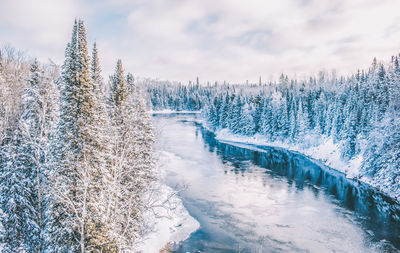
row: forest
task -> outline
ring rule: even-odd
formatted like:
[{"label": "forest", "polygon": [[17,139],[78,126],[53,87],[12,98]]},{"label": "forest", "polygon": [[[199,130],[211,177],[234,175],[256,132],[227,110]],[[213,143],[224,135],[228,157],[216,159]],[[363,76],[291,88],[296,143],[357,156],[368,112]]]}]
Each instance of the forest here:
[{"label": "forest", "polygon": [[150,208],[154,200],[148,197],[152,194],[151,182],[156,180],[153,169],[155,163],[153,146],[155,141],[154,131],[139,88],[135,84],[132,74],[125,74],[121,60],[117,61],[115,71],[108,82],[104,80],[95,42],[90,56],[85,26],[82,20],[75,20],[71,39],[66,47],[64,63],[60,69],[55,63],[43,64],[10,47],[3,48],[0,52],[0,149],[0,180],[1,232],[2,252],[122,252],[133,251],[136,243],[148,229],[142,214]]}]

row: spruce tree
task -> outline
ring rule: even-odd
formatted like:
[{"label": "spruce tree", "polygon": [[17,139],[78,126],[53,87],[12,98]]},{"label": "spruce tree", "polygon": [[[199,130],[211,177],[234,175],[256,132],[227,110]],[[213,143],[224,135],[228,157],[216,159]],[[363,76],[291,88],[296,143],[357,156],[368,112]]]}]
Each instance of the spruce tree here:
[{"label": "spruce tree", "polygon": [[7,153],[4,157],[2,168],[4,168],[2,176],[2,202],[4,213],[4,219],[5,231],[4,238],[10,238],[6,245],[6,249],[20,248],[30,252],[42,252],[44,245],[43,231],[45,219],[44,215],[45,201],[45,168],[47,161],[50,132],[53,127],[57,117],[55,104],[56,94],[51,78],[46,76],[36,59],[31,65],[30,71],[29,86],[25,89],[24,94],[22,99],[20,115],[12,141],[7,148]]},{"label": "spruce tree", "polygon": [[60,85],[61,94],[60,103],[60,119],[57,129],[57,134],[54,139],[50,178],[51,186],[53,190],[51,198],[51,205],[48,211],[49,220],[47,232],[50,242],[47,251],[52,252],[75,252],[100,251],[110,251],[115,243],[109,238],[101,218],[103,209],[101,204],[104,159],[102,155],[104,147],[103,140],[98,136],[99,118],[97,112],[99,100],[95,90],[95,86],[90,73],[90,60],[87,48],[86,33],[82,20],[77,20],[74,25],[71,42],[67,45],[66,54]]},{"label": "spruce tree", "polygon": [[101,96],[105,93],[105,89],[103,79],[101,75],[101,68],[99,60],[98,52],[96,43],[93,44],[91,63],[91,66],[90,71],[95,93],[97,94],[99,99],[101,99]]},{"label": "spruce tree", "polygon": [[123,120],[123,116],[125,112],[128,93],[128,90],[125,77],[124,72],[122,65],[122,61],[119,59],[117,63],[114,75],[110,76],[111,82],[110,100],[114,110],[113,114],[120,119],[117,120]]},{"label": "spruce tree", "polygon": [[31,195],[29,184],[29,180],[27,177],[27,172],[21,168],[17,167],[17,161],[16,148],[19,144],[17,139],[15,138],[6,146],[2,146],[1,183],[1,206],[3,213],[1,221],[3,226],[2,242],[4,243],[4,252],[22,252],[28,250],[25,239],[25,225],[26,227],[25,219],[27,215],[25,207],[29,206],[27,197]]},{"label": "spruce tree", "polygon": [[[118,239],[121,250],[127,251],[132,250],[132,246],[135,241],[143,232],[143,219],[142,214],[146,207],[143,198],[151,178],[154,159],[153,153],[154,133],[148,114],[145,110],[145,104],[139,93],[137,88],[130,90],[137,93],[133,95],[130,94],[127,85],[121,60],[118,59],[114,75],[110,76],[111,84],[111,92],[109,101],[110,105],[110,111],[114,132],[113,165],[112,174],[114,175],[112,184],[114,188],[112,201],[110,214],[116,225],[113,225],[114,233],[119,235]],[[137,98],[129,101],[128,97],[135,97]],[[133,87],[132,82],[129,87]]]}]

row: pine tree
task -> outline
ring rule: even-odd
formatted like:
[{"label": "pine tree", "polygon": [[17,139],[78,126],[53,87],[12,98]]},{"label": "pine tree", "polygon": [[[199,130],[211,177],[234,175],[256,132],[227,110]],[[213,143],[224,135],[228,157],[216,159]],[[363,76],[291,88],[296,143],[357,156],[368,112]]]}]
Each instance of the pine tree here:
[{"label": "pine tree", "polygon": [[119,121],[123,119],[122,116],[124,112],[123,112],[126,105],[128,93],[128,90],[125,77],[124,72],[122,65],[122,61],[119,59],[116,66],[115,74],[110,77],[111,81],[111,95],[110,99],[114,109],[114,115],[120,117]]},{"label": "pine tree", "polygon": [[303,104],[301,98],[299,101],[297,116],[297,122],[296,124],[298,128],[298,132],[297,141],[301,141],[307,133],[307,131],[306,133],[308,127],[306,122],[308,118],[307,111],[304,111],[303,108]]},{"label": "pine tree", "polygon": [[244,135],[250,136],[254,134],[254,120],[251,113],[250,106],[246,103],[245,102],[243,109],[243,111],[239,120],[239,126],[240,132],[243,136]]},{"label": "pine tree", "polygon": [[46,250],[50,252],[83,252],[100,250],[107,251],[115,243],[109,239],[101,219],[102,213],[101,201],[103,176],[102,169],[104,165],[102,156],[103,146],[102,139],[98,137],[98,124],[99,118],[96,111],[99,107],[94,85],[90,72],[90,60],[87,48],[86,33],[82,20],[77,20],[74,25],[71,42],[67,45],[65,61],[61,78],[60,119],[57,129],[57,134],[53,141],[52,160],[50,164],[51,170],[49,174],[52,189],[51,204],[47,213],[49,220],[47,227],[47,232],[49,239],[49,245]]},{"label": "pine tree", "polygon": [[342,137],[343,141],[343,145],[342,154],[344,158],[349,159],[350,159],[356,154],[357,150],[356,148],[357,144],[356,142],[358,133],[357,130],[357,117],[356,112],[354,109],[354,101],[349,101],[346,108],[347,114],[348,116],[344,124],[344,128],[345,130]]},{"label": "pine tree", "polygon": [[30,187],[28,186],[29,182],[27,176],[27,171],[22,170],[16,166],[18,160],[15,148],[19,145],[18,140],[14,139],[9,145],[2,147],[2,157],[1,190],[2,194],[1,199],[1,205],[3,213],[2,219],[2,223],[4,231],[2,235],[2,242],[4,242],[4,252],[22,252],[28,250],[25,240],[25,225],[26,211],[25,209],[28,205],[27,200],[27,196],[30,196]]},{"label": "pine tree", "polygon": [[243,114],[243,107],[242,102],[240,96],[237,96],[235,99],[233,106],[232,104],[231,118],[230,129],[231,129],[233,133],[239,133],[242,131],[241,127],[241,118]]},{"label": "pine tree", "polygon": [[113,198],[110,199],[110,209],[108,212],[110,219],[114,221],[113,229],[115,234],[118,234],[118,243],[120,250],[127,251],[132,250],[133,242],[141,235],[143,228],[142,214],[145,209],[145,204],[143,201],[143,195],[147,188],[148,181],[152,178],[151,173],[154,161],[153,150],[154,137],[153,130],[149,117],[145,109],[145,105],[139,94],[136,94],[136,104],[132,104],[128,99],[129,96],[121,60],[118,60],[114,75],[110,77],[111,80],[110,109],[113,127],[115,134],[113,143],[114,147],[114,159],[112,165],[112,172]]},{"label": "pine tree", "polygon": [[274,128],[275,121],[273,115],[272,108],[270,100],[266,100],[264,103],[264,106],[261,117],[261,134],[262,134],[268,138],[273,141],[272,135],[272,131]]},{"label": "pine tree", "polygon": [[93,82],[94,90],[100,99],[102,99],[101,96],[105,93],[105,89],[103,79],[101,75],[101,68],[98,55],[97,45],[95,42],[93,45],[91,63],[90,74],[91,72],[91,78]]},{"label": "pine tree", "polygon": [[[42,235],[44,227],[44,211],[45,203],[44,199],[45,171],[45,167],[47,160],[49,139],[51,130],[56,120],[56,106],[54,103],[56,96],[54,86],[50,77],[47,77],[36,60],[32,64],[30,69],[31,73],[29,80],[29,87],[25,89],[22,100],[20,116],[16,130],[12,141],[8,147],[4,162],[4,177],[2,181],[3,193],[2,203],[4,206],[4,210],[8,210],[4,214],[6,228],[4,237],[11,240],[6,245],[7,249],[17,248],[16,243],[21,243],[20,247],[30,252],[41,252],[44,245],[44,239]],[[14,238],[20,238],[13,242]],[[14,223],[11,227],[7,226]]]}]

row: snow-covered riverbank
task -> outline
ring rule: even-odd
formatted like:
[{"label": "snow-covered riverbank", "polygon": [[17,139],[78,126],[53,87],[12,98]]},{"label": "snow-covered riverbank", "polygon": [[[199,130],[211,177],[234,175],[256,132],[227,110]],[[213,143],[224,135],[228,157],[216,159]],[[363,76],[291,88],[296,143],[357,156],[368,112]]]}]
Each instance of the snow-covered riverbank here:
[{"label": "snow-covered riverbank", "polygon": [[170,187],[164,183],[164,172],[163,167],[168,165],[169,167],[173,162],[169,154],[164,152],[160,152],[158,161],[157,172],[161,180],[159,182],[150,198],[154,207],[144,215],[151,232],[137,244],[137,251],[145,253],[153,253],[158,252],[167,245],[176,243],[184,240],[190,236],[190,234],[197,230],[200,225],[188,212],[183,205],[178,193]]},{"label": "snow-covered riverbank", "polygon": [[[362,155],[359,155],[347,162],[342,159],[341,156],[339,145],[334,142],[332,138],[317,138],[313,136],[309,136],[308,140],[300,144],[292,144],[279,141],[271,142],[265,137],[261,135],[247,136],[243,136],[235,134],[226,129],[222,129],[214,132],[217,140],[247,144],[260,145],[282,148],[286,149],[286,150],[298,152],[311,158],[319,161],[329,167],[345,174],[349,178],[359,180],[372,186],[389,196],[398,201],[400,201],[400,189],[391,183],[383,180],[374,180],[365,175],[362,174],[360,170],[363,159]],[[199,121],[204,125],[203,122]]]},{"label": "snow-covered riverbank", "polygon": [[[363,158],[360,156],[353,159],[349,162],[345,162],[341,157],[338,145],[333,142],[332,138],[325,138],[319,139],[317,145],[315,146],[308,143],[302,143],[301,145],[291,144],[279,141],[270,142],[268,139],[261,135],[247,136],[242,136],[231,133],[228,129],[223,129],[215,132],[217,140],[224,141],[238,142],[256,145],[262,145],[283,148],[291,151],[295,151],[318,160],[322,162],[326,165],[346,174],[350,178],[356,178],[360,176],[360,172],[359,169]],[[316,143],[314,139],[312,143]]]}]

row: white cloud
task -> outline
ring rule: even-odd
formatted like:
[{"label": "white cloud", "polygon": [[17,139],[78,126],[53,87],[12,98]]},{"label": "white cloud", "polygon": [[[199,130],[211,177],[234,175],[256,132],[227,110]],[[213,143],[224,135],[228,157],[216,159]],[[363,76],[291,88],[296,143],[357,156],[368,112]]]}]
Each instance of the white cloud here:
[{"label": "white cloud", "polygon": [[78,14],[76,6],[71,1],[65,0],[51,1],[53,0],[37,0],[33,1],[25,0],[1,0],[0,7],[0,44],[4,44],[9,43],[13,46],[26,51],[30,54],[40,57],[44,59],[51,58],[59,58],[63,55],[65,44],[70,36],[71,25],[73,24],[74,15]]},{"label": "white cloud", "polygon": [[350,73],[361,67],[367,67],[374,56],[384,60],[400,51],[400,12],[400,0],[282,0],[278,1],[264,0],[250,0],[246,1],[232,0],[153,0],[119,1],[105,0],[99,1],[53,1],[49,0],[33,1],[24,1],[26,8],[16,3],[21,1],[2,0],[0,15],[0,36],[15,46],[26,48],[33,48],[35,52],[55,58],[56,50],[62,50],[58,55],[62,55],[65,42],[70,36],[71,25],[75,16],[82,17],[86,20],[90,40],[97,39],[105,73],[111,72],[117,58],[122,58],[126,69],[137,75],[184,81],[200,76],[200,80],[256,81],[260,75],[266,78],[273,76],[277,77],[282,72],[300,75],[317,73],[321,69],[337,69],[339,73]]}]

